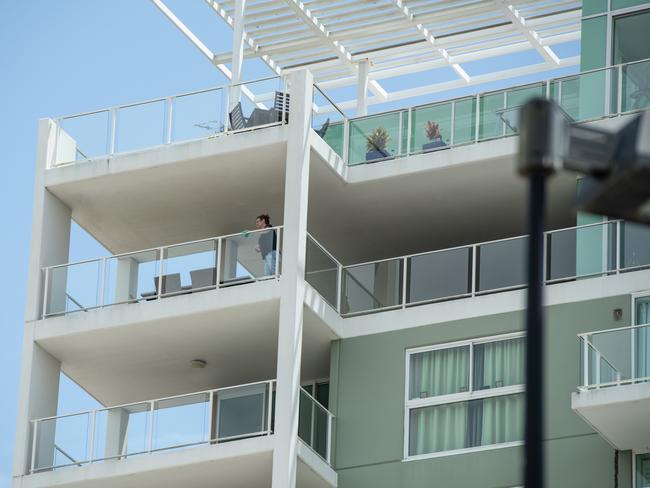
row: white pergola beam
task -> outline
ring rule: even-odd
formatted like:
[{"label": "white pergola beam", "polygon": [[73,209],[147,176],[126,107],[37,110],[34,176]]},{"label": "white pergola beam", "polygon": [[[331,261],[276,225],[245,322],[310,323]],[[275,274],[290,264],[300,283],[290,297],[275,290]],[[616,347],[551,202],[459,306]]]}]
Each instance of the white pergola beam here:
[{"label": "white pergola beam", "polygon": [[543,45],[538,34],[527,26],[526,21],[514,7],[513,5],[509,5],[503,0],[495,0],[495,3],[512,23],[517,30],[523,35],[545,60],[546,62],[557,66],[560,64],[560,60],[550,47]]}]

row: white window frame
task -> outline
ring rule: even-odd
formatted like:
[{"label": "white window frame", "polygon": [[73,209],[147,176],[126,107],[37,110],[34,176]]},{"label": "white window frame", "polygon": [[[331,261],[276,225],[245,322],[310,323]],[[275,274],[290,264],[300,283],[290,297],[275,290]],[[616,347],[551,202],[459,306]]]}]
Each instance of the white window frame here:
[{"label": "white window frame", "polygon": [[638,449],[632,451],[632,488],[636,488],[637,484],[636,473],[636,459],[637,455],[648,454],[650,454],[650,449]]},{"label": "white window frame", "polygon": [[[475,345],[496,342],[525,337],[525,332],[516,332],[460,341],[407,349],[405,354],[404,425],[403,461],[408,461],[453,455],[479,451],[503,448],[523,445],[523,441],[517,441],[451,450],[415,455],[409,455],[409,414],[412,409],[467,401],[523,393],[525,389],[525,384],[511,385],[503,387],[473,391],[473,349]],[[454,348],[469,345],[468,391],[464,392],[421,398],[409,399],[410,375],[410,357],[415,354],[432,351]]]}]

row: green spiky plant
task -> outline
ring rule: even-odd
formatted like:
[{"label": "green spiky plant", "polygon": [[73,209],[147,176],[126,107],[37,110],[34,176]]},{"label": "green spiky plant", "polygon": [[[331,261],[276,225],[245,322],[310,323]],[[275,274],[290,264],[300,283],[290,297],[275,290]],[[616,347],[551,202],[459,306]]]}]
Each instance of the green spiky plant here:
[{"label": "green spiky plant", "polygon": [[370,151],[376,151],[385,152],[390,137],[386,129],[379,127],[371,132],[367,137],[367,149],[370,153]]}]

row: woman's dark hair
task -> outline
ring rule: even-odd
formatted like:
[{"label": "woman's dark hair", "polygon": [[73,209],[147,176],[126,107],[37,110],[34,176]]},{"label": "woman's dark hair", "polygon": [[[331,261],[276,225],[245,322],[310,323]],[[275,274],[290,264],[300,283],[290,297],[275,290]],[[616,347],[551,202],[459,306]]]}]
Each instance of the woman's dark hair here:
[{"label": "woman's dark hair", "polygon": [[262,214],[258,216],[257,215],[256,220],[262,220],[265,222],[266,226],[271,226],[269,214]]}]

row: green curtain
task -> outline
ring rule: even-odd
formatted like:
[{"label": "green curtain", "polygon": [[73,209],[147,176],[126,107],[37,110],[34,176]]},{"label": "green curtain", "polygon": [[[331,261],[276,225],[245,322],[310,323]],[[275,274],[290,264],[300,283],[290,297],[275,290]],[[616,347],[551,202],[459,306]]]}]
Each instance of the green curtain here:
[{"label": "green curtain", "polygon": [[427,407],[411,410],[410,417],[409,454],[416,455],[464,448],[466,438],[468,402],[459,402],[444,405]]},{"label": "green curtain", "polygon": [[409,398],[413,399],[430,397],[468,391],[469,375],[469,346],[461,346],[452,348],[429,351],[410,355],[410,373]]},{"label": "green curtain", "polygon": [[474,345],[474,357],[473,390],[478,390],[496,388],[524,383],[524,361],[525,341],[523,337],[513,339]]},{"label": "green curtain", "polygon": [[482,421],[481,440],[474,445],[487,445],[517,441],[523,439],[524,417],[524,394],[518,394],[489,398],[482,400]]},{"label": "green curtain", "polygon": [[[635,355],[636,359],[636,377],[643,377],[650,376],[650,326],[636,329],[635,333],[636,335],[635,339],[636,349]],[[646,324],[650,323],[650,297],[645,297],[636,300],[636,325]]]}]

